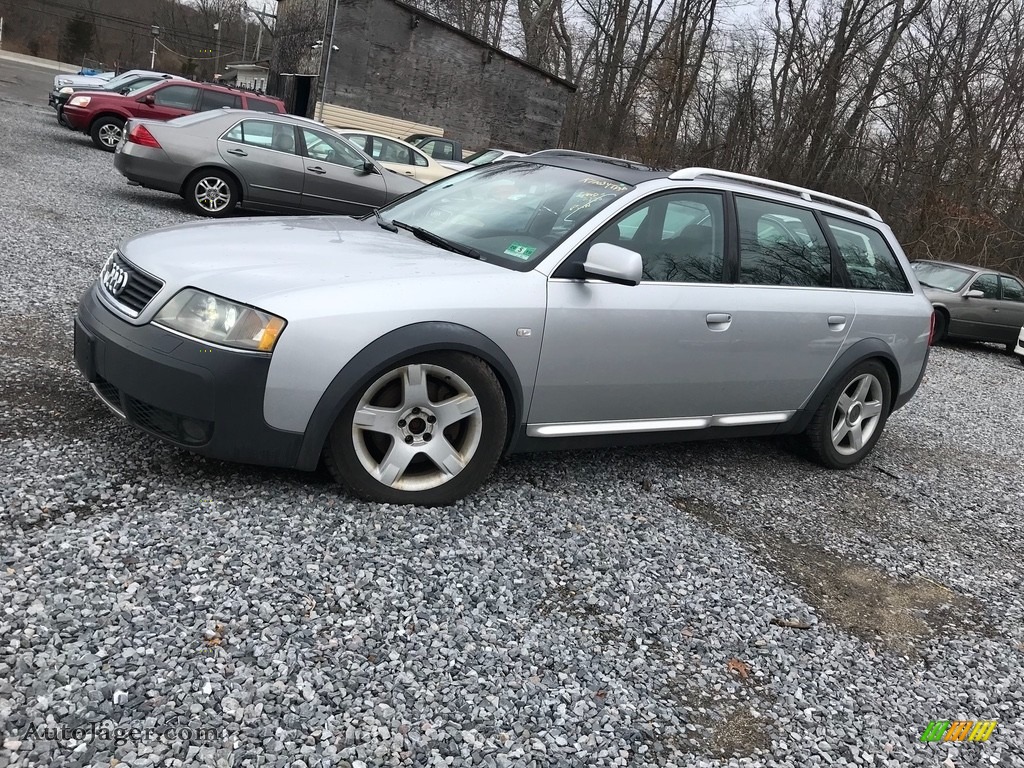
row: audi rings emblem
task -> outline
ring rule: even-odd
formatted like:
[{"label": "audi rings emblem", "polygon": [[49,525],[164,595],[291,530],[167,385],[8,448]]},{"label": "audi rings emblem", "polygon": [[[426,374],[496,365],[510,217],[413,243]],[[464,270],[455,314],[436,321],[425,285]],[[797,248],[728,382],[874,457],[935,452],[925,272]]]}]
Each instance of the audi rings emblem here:
[{"label": "audi rings emblem", "polygon": [[118,296],[128,284],[129,278],[128,272],[119,265],[115,263],[114,255],[111,255],[104,266],[100,278],[103,285],[112,296]]}]

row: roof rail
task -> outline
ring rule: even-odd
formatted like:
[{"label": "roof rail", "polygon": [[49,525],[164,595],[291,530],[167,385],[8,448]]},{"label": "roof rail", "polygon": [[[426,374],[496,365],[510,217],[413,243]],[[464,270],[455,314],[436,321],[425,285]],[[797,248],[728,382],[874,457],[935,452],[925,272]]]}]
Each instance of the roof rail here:
[{"label": "roof rail", "polygon": [[700,167],[691,167],[676,171],[669,176],[674,180],[694,180],[701,177],[713,177],[731,180],[789,193],[796,195],[807,201],[813,200],[830,203],[840,207],[851,209],[878,221],[884,221],[879,213],[870,207],[841,198],[801,187],[754,176]]},{"label": "roof rail", "polygon": [[568,157],[576,157],[598,161],[616,165],[636,170],[647,171],[652,169],[648,166],[635,161],[576,150],[564,149],[547,149],[533,152],[531,156],[546,156],[553,157],[557,156]]}]

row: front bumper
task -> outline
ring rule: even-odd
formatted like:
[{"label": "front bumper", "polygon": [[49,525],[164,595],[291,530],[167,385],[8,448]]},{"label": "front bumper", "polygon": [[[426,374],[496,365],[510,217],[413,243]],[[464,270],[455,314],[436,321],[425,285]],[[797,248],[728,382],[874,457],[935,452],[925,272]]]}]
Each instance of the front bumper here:
[{"label": "front bumper", "polygon": [[296,467],[303,434],[272,429],[263,419],[263,403],[270,356],[235,352],[188,339],[149,324],[137,327],[119,318],[99,301],[97,283],[82,296],[74,326],[74,354],[76,363],[103,402],[129,423],[167,442],[215,459],[280,467]]},{"label": "front bumper", "polygon": [[81,108],[72,106],[67,102],[62,108],[64,117],[69,127],[76,131],[85,132],[88,130],[89,118],[89,113]]}]

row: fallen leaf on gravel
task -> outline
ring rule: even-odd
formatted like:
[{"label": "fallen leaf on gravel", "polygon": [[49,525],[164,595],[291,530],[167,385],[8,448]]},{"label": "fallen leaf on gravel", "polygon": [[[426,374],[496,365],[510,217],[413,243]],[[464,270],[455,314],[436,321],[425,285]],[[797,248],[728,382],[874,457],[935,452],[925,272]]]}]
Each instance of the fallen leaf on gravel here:
[{"label": "fallen leaf on gravel", "polygon": [[751,671],[751,666],[747,663],[736,658],[731,658],[727,663],[727,669],[732,672],[736,673],[741,679],[747,679]]},{"label": "fallen leaf on gravel", "polygon": [[777,626],[788,628],[800,629],[804,630],[809,629],[813,626],[812,624],[804,621],[793,619],[781,619],[776,617],[771,619],[770,623]]}]

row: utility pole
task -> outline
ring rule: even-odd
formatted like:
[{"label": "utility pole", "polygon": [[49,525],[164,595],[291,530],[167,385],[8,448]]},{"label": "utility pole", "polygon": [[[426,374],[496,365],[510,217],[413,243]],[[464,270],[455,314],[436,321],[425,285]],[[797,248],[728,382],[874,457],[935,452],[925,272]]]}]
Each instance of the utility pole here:
[{"label": "utility pole", "polygon": [[220,62],[221,40],[221,22],[214,23],[214,29],[217,33],[216,40],[215,64],[214,75],[214,80],[216,80],[220,74]]},{"label": "utility pole", "polygon": [[[326,90],[330,64],[331,52],[336,49],[333,43],[338,1],[334,0],[333,12],[330,18],[330,35],[322,41],[326,49],[326,64],[323,68],[320,103],[319,118],[322,122],[323,117],[323,113],[326,97]],[[326,31],[326,22],[325,24],[325,33]]]},{"label": "utility pole", "polygon": [[157,44],[157,40],[160,34],[160,27],[156,25],[152,25],[151,28],[152,38],[151,61],[151,70],[155,69],[155,60]]},{"label": "utility pole", "polygon": [[0,50],[2,50],[2,44],[3,24],[4,18],[0,15]]}]

